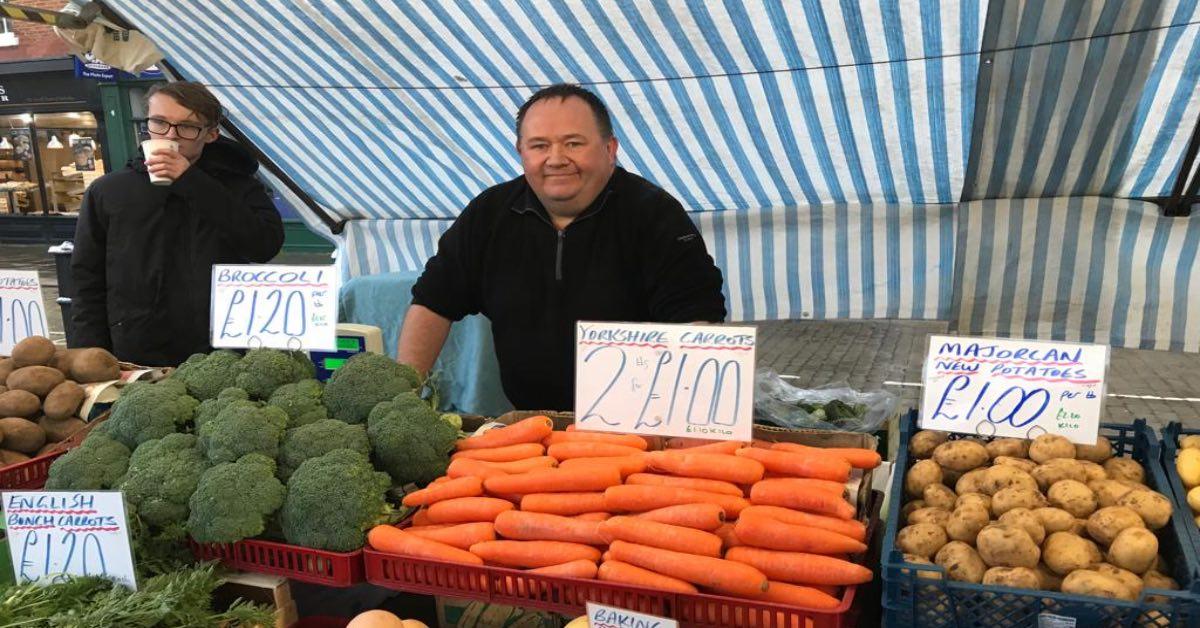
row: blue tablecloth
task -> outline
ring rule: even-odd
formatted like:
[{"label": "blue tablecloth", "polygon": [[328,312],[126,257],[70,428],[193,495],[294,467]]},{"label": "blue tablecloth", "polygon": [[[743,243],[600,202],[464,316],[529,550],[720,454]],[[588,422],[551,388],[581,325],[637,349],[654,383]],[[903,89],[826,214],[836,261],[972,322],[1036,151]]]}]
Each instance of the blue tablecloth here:
[{"label": "blue tablecloth", "polygon": [[[513,408],[502,391],[489,321],[484,316],[470,316],[454,324],[434,369],[443,410],[492,416],[497,416]],[[395,358],[400,329],[411,300],[411,289],[420,273],[407,271],[357,277],[345,283],[341,290],[340,303],[340,321],[372,325],[382,329],[384,350]]]}]

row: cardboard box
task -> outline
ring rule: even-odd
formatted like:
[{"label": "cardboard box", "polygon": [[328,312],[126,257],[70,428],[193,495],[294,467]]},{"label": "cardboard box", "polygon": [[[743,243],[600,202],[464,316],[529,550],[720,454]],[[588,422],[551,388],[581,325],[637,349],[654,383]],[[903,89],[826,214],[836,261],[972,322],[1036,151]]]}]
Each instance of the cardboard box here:
[{"label": "cardboard box", "polygon": [[288,628],[299,621],[297,605],[292,598],[287,578],[256,573],[236,572],[228,575],[225,583],[213,593],[213,608],[228,608],[235,600],[239,599],[276,608],[274,628]]},{"label": "cardboard box", "polygon": [[554,613],[496,604],[473,600],[436,596],[436,609],[439,628],[561,628],[564,622],[560,616]]}]

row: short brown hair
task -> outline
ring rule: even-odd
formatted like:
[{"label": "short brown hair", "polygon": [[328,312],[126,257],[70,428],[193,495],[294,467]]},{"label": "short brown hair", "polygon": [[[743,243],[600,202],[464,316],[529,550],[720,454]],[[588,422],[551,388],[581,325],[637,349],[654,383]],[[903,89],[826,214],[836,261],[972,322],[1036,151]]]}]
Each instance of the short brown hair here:
[{"label": "short brown hair", "polygon": [[607,138],[612,137],[613,131],[610,115],[608,109],[596,94],[576,84],[559,83],[543,88],[532,95],[518,110],[515,125],[519,140],[522,125],[528,111],[532,105],[542,100],[557,98],[564,100],[570,97],[577,97],[584,101],[591,109],[602,137]]},{"label": "short brown hair", "polygon": [[195,82],[181,81],[154,84],[147,93],[147,101],[156,94],[162,94],[170,97],[180,105],[194,112],[209,126],[215,126],[219,124],[222,118],[222,107],[219,101],[204,84]]}]

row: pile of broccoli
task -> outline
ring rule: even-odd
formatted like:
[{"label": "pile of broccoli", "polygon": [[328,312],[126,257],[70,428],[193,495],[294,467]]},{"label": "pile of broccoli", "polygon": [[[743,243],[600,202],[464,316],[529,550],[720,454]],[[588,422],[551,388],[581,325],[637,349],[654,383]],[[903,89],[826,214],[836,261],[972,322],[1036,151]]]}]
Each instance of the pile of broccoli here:
[{"label": "pile of broccoli", "polygon": [[274,460],[278,453],[280,443],[286,430],[288,418],[283,410],[270,406],[261,406],[249,401],[232,401],[214,417],[203,424],[198,431],[198,447],[211,463],[233,462],[249,454],[257,453]]},{"label": "pile of broccoli", "polygon": [[79,447],[69,450],[53,462],[48,471],[48,478],[44,486],[45,490],[107,490],[115,487],[120,479],[125,475],[130,461],[130,449],[121,442],[103,433],[94,430]]},{"label": "pile of broccoli", "polygon": [[255,349],[248,352],[241,360],[241,372],[235,377],[235,386],[246,391],[252,399],[265,401],[282,385],[315,377],[315,365],[305,353],[296,351],[283,351],[275,349]]},{"label": "pile of broccoli", "polygon": [[190,395],[201,401],[215,398],[222,390],[236,386],[236,378],[243,371],[242,357],[236,353],[226,350],[219,350],[209,354],[193,354],[172,374],[171,378],[184,382]]},{"label": "pile of broccoli", "polygon": [[113,439],[132,449],[144,442],[160,438],[187,428],[192,421],[199,403],[197,399],[189,395],[186,385],[181,380],[167,379],[156,383],[138,382],[127,387],[113,406],[109,418],[94,430],[107,434]]},{"label": "pile of broccoli", "polygon": [[285,492],[284,486],[275,476],[275,462],[269,457],[259,454],[249,454],[235,461],[218,464],[204,472],[188,502],[190,511],[187,521],[187,530],[194,540],[203,543],[232,543],[260,535],[266,529],[268,518],[282,506]]},{"label": "pile of broccoli", "polygon": [[186,523],[189,514],[188,503],[204,471],[208,469],[209,463],[196,447],[196,438],[193,434],[174,433],[160,439],[147,441],[138,446],[130,457],[127,472],[117,485],[137,516],[146,524],[158,530]]},{"label": "pile of broccoli", "polygon": [[300,465],[310,459],[322,456],[336,449],[349,449],[366,456],[370,456],[370,446],[365,427],[331,419],[326,419],[288,430],[285,435],[278,456],[278,476],[285,482]]},{"label": "pile of broccoli", "polygon": [[289,427],[294,428],[306,425],[329,418],[327,408],[322,404],[324,387],[319,381],[312,379],[307,379],[298,382],[285,384],[276,389],[267,402],[268,405],[280,408],[288,414],[289,420]]},{"label": "pile of broccoli", "polygon": [[289,543],[319,549],[343,552],[355,550],[363,546],[367,531],[374,526],[387,522],[393,512],[385,498],[391,483],[388,474],[376,471],[364,453],[347,449],[336,449],[328,453],[305,461],[293,473],[287,483],[286,494],[280,516],[284,537]]},{"label": "pile of broccoli", "polygon": [[459,435],[459,430],[415,393],[405,391],[390,401],[378,404],[371,410],[367,423],[367,431],[378,466],[389,474],[396,485],[401,486],[411,483],[425,484],[444,474],[449,463],[449,456]]},{"label": "pile of broccoli", "polygon": [[411,366],[400,364],[384,355],[369,353],[360,353],[353,356],[333,373],[325,387],[324,402],[332,418],[351,423],[364,423],[377,404],[389,401],[402,393],[421,389],[422,384],[421,377]]}]

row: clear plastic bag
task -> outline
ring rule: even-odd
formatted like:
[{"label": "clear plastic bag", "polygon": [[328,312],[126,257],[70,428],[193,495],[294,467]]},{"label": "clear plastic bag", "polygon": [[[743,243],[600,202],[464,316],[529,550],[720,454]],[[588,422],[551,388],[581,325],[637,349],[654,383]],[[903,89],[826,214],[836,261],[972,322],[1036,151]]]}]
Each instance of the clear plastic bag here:
[{"label": "clear plastic bag", "polygon": [[806,428],[870,433],[881,429],[887,419],[895,413],[899,399],[891,393],[884,391],[861,392],[853,389],[845,382],[832,383],[815,389],[802,389],[791,385],[771,369],[757,372],[755,379],[754,422],[770,424],[786,428]]}]

